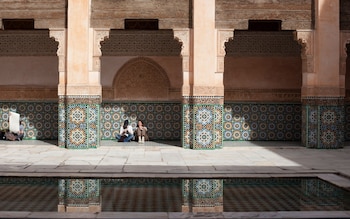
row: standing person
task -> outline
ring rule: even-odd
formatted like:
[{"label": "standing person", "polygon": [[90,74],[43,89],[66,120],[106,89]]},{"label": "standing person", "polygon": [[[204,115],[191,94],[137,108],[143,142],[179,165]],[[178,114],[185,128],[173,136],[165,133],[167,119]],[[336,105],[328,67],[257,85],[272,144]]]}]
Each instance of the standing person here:
[{"label": "standing person", "polygon": [[136,129],[138,140],[139,143],[143,143],[145,142],[145,138],[148,138],[146,131],[147,133],[147,127],[144,126],[144,124],[142,120],[138,120],[138,124]]},{"label": "standing person", "polygon": [[134,133],[131,125],[129,125],[129,121],[127,120],[125,120],[123,126],[120,127],[120,131],[118,135],[117,133],[116,140],[117,138],[119,142],[130,142],[133,137],[134,137],[133,133]]}]

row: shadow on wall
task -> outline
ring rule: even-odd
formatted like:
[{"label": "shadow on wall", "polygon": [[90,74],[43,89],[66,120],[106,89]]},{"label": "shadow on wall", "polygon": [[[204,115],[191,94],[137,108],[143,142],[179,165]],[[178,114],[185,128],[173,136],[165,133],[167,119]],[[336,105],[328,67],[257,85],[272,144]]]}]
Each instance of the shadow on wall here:
[{"label": "shadow on wall", "polygon": [[229,141],[245,141],[249,140],[256,141],[301,141],[301,104],[269,104],[247,103],[225,103],[223,119],[224,140]]},{"label": "shadow on wall", "polygon": [[50,140],[58,140],[58,106],[57,102],[0,102],[0,109],[1,117],[0,119],[1,129],[9,129],[9,112],[15,112],[20,114],[20,120],[22,121],[25,128],[25,135],[24,139]]},{"label": "shadow on wall", "polygon": [[119,133],[120,127],[126,119],[131,123],[132,127],[136,129],[138,119],[142,120],[148,129],[148,134],[151,140],[180,140],[181,136],[181,116],[182,110],[181,103],[172,102],[162,103],[149,103],[141,102],[137,103],[105,102],[101,104],[101,139],[106,140],[115,139],[116,134]]},{"label": "shadow on wall", "polygon": [[115,74],[112,87],[113,94],[108,98],[105,91],[104,98],[109,100],[104,100],[101,106],[101,140],[114,139],[124,121],[127,119],[135,130],[139,119],[143,121],[148,130],[148,135],[151,140],[180,140],[181,136],[182,112],[181,97],[178,91],[173,92],[177,89],[172,89],[170,81],[166,71],[156,62],[149,58],[143,57],[139,57],[130,60],[122,66],[120,70]]}]

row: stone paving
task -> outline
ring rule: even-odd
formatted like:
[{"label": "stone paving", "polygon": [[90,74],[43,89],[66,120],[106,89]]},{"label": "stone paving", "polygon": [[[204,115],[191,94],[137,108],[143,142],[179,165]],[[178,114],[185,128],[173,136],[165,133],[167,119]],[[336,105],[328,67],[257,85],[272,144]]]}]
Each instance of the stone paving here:
[{"label": "stone paving", "polygon": [[185,174],[226,175],[273,174],[298,174],[337,173],[350,177],[350,145],[340,149],[327,150],[321,149],[310,149],[300,146],[298,142],[294,143],[272,142],[225,142],[223,149],[211,150],[201,150],[183,149],[178,142],[147,142],[141,145],[136,142],[126,143],[119,143],[115,141],[103,141],[98,149],[76,150],[59,148],[52,142],[29,140],[20,142],[0,141],[0,175],[17,175],[21,176],[34,175],[69,176],[78,174],[86,176],[109,176],[125,174],[138,176],[155,175],[187,175]]},{"label": "stone paving", "polygon": [[[126,143],[119,143],[115,141],[102,141],[100,147],[96,149],[81,150],[63,149],[57,147],[56,142],[49,141],[27,140],[19,142],[0,141],[0,176],[75,176],[108,177],[128,176],[135,177],[197,177],[236,177],[249,176],[253,177],[286,176],[318,176],[350,190],[350,146],[346,145],[344,148],[331,150],[319,149],[309,149],[301,146],[299,142],[224,142],[224,148],[215,150],[199,150],[183,149],[178,142],[147,142],[141,145],[136,142]],[[202,218],[239,218],[243,217],[254,218],[290,218],[290,213],[276,212],[259,212],[254,215],[250,213],[246,215],[235,213],[230,214],[224,213],[215,216],[210,214],[202,215]],[[350,212],[328,212],[320,215],[320,212],[303,212],[306,214],[295,213],[292,218],[350,218]],[[149,217],[143,216],[139,217],[135,213],[133,218],[189,218],[191,215],[167,214],[161,214],[157,213]],[[107,218],[124,218],[118,214],[110,215],[100,214]],[[33,214],[27,213],[25,217],[39,217],[40,213]],[[2,213],[0,215],[7,219],[6,215],[13,215],[13,212]],[[55,214],[52,218],[62,218],[62,214]],[[92,214],[85,218],[100,218]],[[25,213],[17,211],[19,215]]]}]

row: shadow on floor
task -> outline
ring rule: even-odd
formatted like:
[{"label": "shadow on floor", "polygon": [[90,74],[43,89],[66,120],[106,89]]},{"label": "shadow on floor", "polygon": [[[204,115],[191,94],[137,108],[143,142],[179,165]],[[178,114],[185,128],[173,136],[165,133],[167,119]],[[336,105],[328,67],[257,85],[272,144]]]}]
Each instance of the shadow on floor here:
[{"label": "shadow on floor", "polygon": [[[260,147],[304,147],[300,141],[223,141],[223,147],[255,147],[253,146]],[[138,142],[134,141],[123,143],[125,142],[117,142],[117,140],[100,140],[100,146],[158,146],[169,146],[182,147],[182,142],[179,140],[155,140],[147,141],[143,144],[139,144]],[[58,146],[58,140],[32,140],[14,141],[0,140],[0,145],[51,145]],[[350,141],[344,142],[344,147],[350,146]]]},{"label": "shadow on floor", "polygon": [[145,143],[141,144],[135,141],[127,142],[119,142],[116,140],[102,140],[100,144],[102,146],[171,146],[182,147],[181,142],[179,141],[160,140],[156,140],[146,141]]}]

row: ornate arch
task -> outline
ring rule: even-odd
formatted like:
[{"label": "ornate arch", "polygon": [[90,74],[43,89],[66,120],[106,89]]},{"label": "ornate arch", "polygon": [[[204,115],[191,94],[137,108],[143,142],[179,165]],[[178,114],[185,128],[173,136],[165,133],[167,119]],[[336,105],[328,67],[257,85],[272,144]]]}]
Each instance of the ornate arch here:
[{"label": "ornate arch", "polygon": [[161,66],[151,59],[143,57],[138,57],[127,62],[117,73],[114,78],[113,85],[114,95],[114,99],[119,100],[167,100],[169,97],[170,82],[168,77],[165,71]]}]

